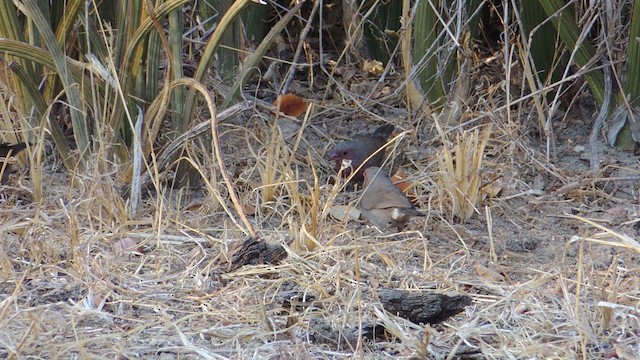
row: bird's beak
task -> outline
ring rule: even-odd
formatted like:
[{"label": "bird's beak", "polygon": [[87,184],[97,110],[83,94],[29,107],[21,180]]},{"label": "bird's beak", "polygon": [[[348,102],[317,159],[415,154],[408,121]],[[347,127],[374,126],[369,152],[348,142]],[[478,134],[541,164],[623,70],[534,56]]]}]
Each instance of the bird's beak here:
[{"label": "bird's beak", "polygon": [[339,160],[338,154],[334,152],[334,153],[331,154],[329,158],[330,161],[334,161]]}]

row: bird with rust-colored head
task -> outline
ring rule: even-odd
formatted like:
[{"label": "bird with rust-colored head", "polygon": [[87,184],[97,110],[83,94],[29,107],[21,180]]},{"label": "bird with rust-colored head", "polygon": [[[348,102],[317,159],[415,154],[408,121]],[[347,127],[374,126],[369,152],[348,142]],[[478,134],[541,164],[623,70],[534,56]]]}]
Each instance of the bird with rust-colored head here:
[{"label": "bird with rust-colored head", "polygon": [[363,172],[364,182],[364,192],[360,201],[360,210],[363,216],[381,230],[389,226],[396,226],[400,231],[412,216],[425,216],[425,214],[416,209],[409,199],[405,195],[390,179],[379,167],[369,167]]},{"label": "bird with rust-colored head", "polygon": [[[329,158],[330,161],[334,161],[336,172],[341,169],[343,160],[351,160],[350,167],[343,171],[343,176],[348,177],[352,171],[356,169],[370,156],[379,149],[385,145],[392,132],[394,131],[394,126],[390,124],[386,124],[379,127],[371,134],[357,136],[353,140],[341,142],[336,145]],[[364,169],[373,166],[381,166],[384,160],[385,151],[381,150],[371,157],[360,170],[353,176],[352,180],[358,182],[362,182]]]}]

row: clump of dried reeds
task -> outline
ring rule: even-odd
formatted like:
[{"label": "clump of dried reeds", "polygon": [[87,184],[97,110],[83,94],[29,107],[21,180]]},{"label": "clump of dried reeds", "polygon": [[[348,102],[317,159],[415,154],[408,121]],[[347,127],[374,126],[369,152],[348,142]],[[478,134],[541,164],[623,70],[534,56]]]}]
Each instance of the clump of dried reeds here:
[{"label": "clump of dried reeds", "polygon": [[477,209],[484,196],[482,189],[482,168],[484,151],[491,134],[490,125],[481,132],[478,128],[456,134],[452,149],[445,143],[438,158],[439,171],[438,175],[438,188],[441,192],[441,197],[448,199],[451,207],[451,214],[462,221],[469,219]]}]

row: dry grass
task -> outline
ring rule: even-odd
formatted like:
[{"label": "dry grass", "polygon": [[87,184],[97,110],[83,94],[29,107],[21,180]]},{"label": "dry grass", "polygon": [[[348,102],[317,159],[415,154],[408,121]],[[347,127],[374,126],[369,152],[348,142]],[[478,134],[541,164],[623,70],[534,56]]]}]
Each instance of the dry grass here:
[{"label": "dry grass", "polygon": [[[469,219],[474,213],[482,200],[488,195],[482,191],[482,160],[485,156],[484,150],[491,135],[491,129],[489,125],[481,137],[479,129],[456,135],[454,152],[447,146],[443,146],[441,155],[438,159],[439,169],[438,189],[440,190],[440,197],[445,198],[446,193],[454,216],[462,221]],[[443,143],[449,143],[443,133]]]},{"label": "dry grass", "polygon": [[[522,192],[526,176],[535,177],[535,169],[521,171],[492,202],[492,218],[476,213],[463,225],[448,222],[437,215],[452,208],[430,209],[427,201],[421,206],[431,214],[427,221],[414,222],[410,231],[402,234],[381,234],[355,221],[339,222],[322,209],[357,200],[357,195],[325,183],[327,165],[299,141],[310,129],[305,121],[289,123],[297,129],[289,140],[282,137],[281,127],[269,124],[270,113],[253,109],[249,126],[220,125],[226,166],[238,159],[233,150],[247,146],[254,155],[238,172],[235,183],[242,199],[253,199],[256,210],[250,220],[265,240],[284,244],[289,256],[282,264],[244,267],[228,274],[228,259],[245,236],[213,198],[226,198],[221,182],[210,181],[200,192],[186,193],[167,189],[143,202],[137,220],[129,220],[112,174],[101,171],[102,165],[83,175],[51,173],[45,198],[38,204],[29,203],[27,179],[3,190],[1,266],[3,281],[0,308],[0,340],[2,357],[58,357],[111,358],[117,357],[208,358],[296,358],[393,357],[424,354],[435,359],[462,347],[475,347],[485,358],[594,358],[612,352],[637,352],[638,244],[594,219],[563,218],[565,226],[538,233],[554,239],[535,238],[541,247],[516,254],[505,245],[510,236],[518,237],[557,220],[566,207],[555,207],[549,198],[525,198]],[[475,303],[465,312],[430,330],[384,312],[375,295],[379,287],[472,294]],[[319,343],[312,325],[317,318],[342,331],[376,320],[383,321],[396,339],[339,347]],[[435,160],[413,171],[413,178],[424,201],[433,195]],[[193,154],[204,177],[215,179],[215,159]],[[500,142],[485,144],[493,159],[487,167],[510,155]],[[495,256],[490,255],[487,228],[500,245]],[[577,194],[562,201],[570,206],[587,205]],[[143,252],[115,248],[126,238]],[[493,270],[498,276],[479,275],[478,264]],[[526,209],[530,201],[539,201],[537,215]],[[524,218],[535,225],[523,232],[520,228]],[[506,135],[501,128],[493,129],[492,139]],[[606,200],[601,197],[592,197],[590,203]],[[575,191],[588,191],[588,185]],[[519,226],[507,226],[511,220]]]}]

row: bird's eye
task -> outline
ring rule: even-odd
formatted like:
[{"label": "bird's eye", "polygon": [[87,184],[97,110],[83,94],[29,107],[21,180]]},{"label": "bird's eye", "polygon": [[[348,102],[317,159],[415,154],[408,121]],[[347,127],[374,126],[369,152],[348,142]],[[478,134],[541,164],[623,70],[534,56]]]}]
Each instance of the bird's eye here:
[{"label": "bird's eye", "polygon": [[347,155],[347,151],[343,151],[342,154],[343,155]]}]

